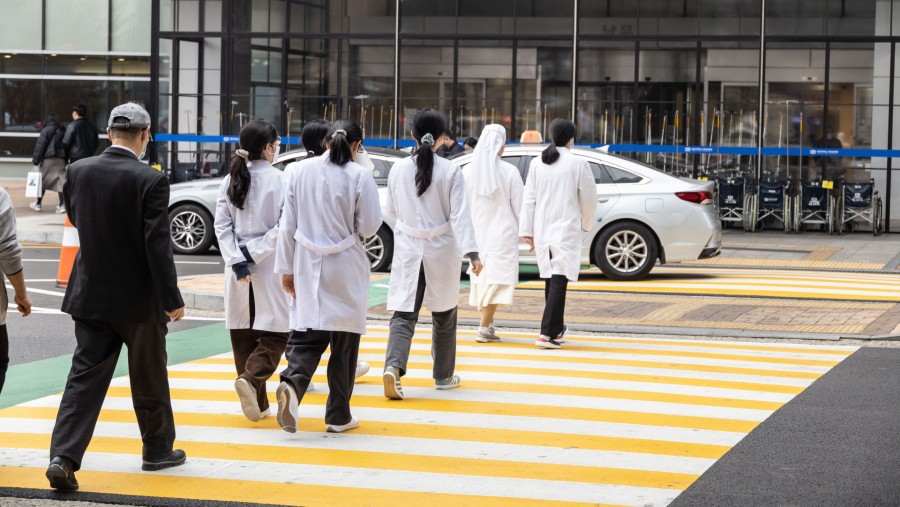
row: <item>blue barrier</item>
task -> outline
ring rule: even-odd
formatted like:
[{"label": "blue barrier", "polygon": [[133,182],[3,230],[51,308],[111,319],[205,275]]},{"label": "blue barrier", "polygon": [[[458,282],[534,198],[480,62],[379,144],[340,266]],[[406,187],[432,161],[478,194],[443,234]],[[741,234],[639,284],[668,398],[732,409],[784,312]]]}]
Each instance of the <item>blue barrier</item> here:
[{"label": "blue barrier", "polygon": [[[603,148],[612,153],[645,153],[723,155],[755,156],[759,153],[756,147],[714,146],[685,146],[634,144],[580,144],[579,146],[595,148]],[[763,156],[797,156],[802,155],[806,157],[859,157],[863,158],[878,157],[892,158],[900,157],[900,150],[866,149],[847,149],[803,148],[795,147],[791,148],[765,147],[761,150]],[[160,133],[155,136],[156,141],[164,142],[221,143],[237,144],[240,139],[236,136],[226,136]],[[369,138],[363,144],[373,147],[393,147],[393,140]],[[300,146],[300,137],[284,137],[281,143]],[[400,148],[414,146],[412,139],[400,139],[397,143]]]}]

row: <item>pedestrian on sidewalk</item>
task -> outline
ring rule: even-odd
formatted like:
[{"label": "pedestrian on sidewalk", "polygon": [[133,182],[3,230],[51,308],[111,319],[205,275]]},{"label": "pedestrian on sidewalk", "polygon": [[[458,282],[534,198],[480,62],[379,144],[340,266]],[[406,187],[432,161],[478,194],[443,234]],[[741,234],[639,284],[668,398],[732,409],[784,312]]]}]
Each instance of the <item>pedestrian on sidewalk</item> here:
[{"label": "pedestrian on sidewalk", "polygon": [[515,286],[518,282],[519,266],[518,244],[519,214],[521,209],[524,185],[517,168],[501,159],[506,143],[506,130],[502,125],[492,124],[484,128],[473,152],[473,158],[463,171],[476,239],[484,269],[479,275],[473,276],[469,267],[470,281],[469,304],[478,308],[481,315],[481,321],[475,340],[482,343],[500,341],[492,321],[499,306],[512,304]]},{"label": "pedestrian on sidewalk", "polygon": [[66,175],[66,155],[63,146],[64,129],[60,123],[58,116],[54,113],[50,113],[46,119],[36,143],[32,159],[32,165],[40,167],[42,178],[42,188],[41,195],[29,207],[33,210],[38,212],[42,211],[42,199],[47,190],[57,192],[59,197],[59,203],[56,209],[56,213],[65,213],[63,193],[63,187]]},{"label": "pedestrian on sidewalk", "polygon": [[283,289],[293,297],[291,331],[287,347],[288,367],[281,373],[281,382],[276,393],[278,404],[277,419],[280,427],[290,433],[296,432],[299,418],[298,407],[327,347],[332,347],[327,369],[329,391],[325,415],[326,431],[338,433],[358,427],[358,420],[351,415],[350,402],[355,379],[360,337],[365,332],[370,272],[370,264],[359,237],[368,238],[375,235],[383,222],[377,188],[371,173],[354,161],[363,141],[362,130],[356,122],[341,120],[334,124],[327,135],[328,152],[299,165],[288,174],[276,255],[276,272],[282,275]]},{"label": "pedestrian on sidewalk", "polygon": [[[303,160],[289,164],[284,171],[285,179],[289,178],[289,174],[296,168],[310,160],[324,155],[328,149],[326,143],[326,138],[331,129],[330,123],[322,119],[316,119],[308,122],[302,128],[300,136],[302,145],[307,151],[307,155]],[[357,361],[355,377],[358,378],[369,372],[370,366],[368,362],[362,361]],[[365,168],[369,169],[368,164],[365,163],[368,158],[364,153],[364,150],[361,145],[355,156],[354,161]],[[311,382],[306,391],[314,390],[314,386]]]},{"label": "pedestrian on sidewalk", "polygon": [[276,370],[286,347],[289,330],[290,299],[281,288],[281,279],[275,272],[275,251],[284,196],[282,173],[272,165],[279,151],[280,141],[275,126],[270,122],[253,120],[240,130],[240,144],[231,163],[230,171],[221,184],[218,197],[214,225],[220,253],[225,263],[225,292],[226,326],[229,330],[237,376],[235,387],[244,415],[251,421],[256,422],[270,414],[266,390],[266,383]]},{"label": "pedestrian on sidewalk", "polygon": [[565,340],[566,327],[564,323],[565,302],[568,281],[577,281],[581,263],[581,249],[583,233],[590,231],[594,224],[597,201],[595,181],[587,161],[570,153],[577,133],[575,123],[558,117],[552,121],[550,128],[551,143],[540,156],[532,161],[526,182],[520,221],[519,233],[536,254],[540,277],[545,279],[545,309],[542,318],[540,336],[534,345],[547,349],[558,349]]},{"label": "pedestrian on sidewalk", "polygon": [[434,154],[438,146],[442,146],[447,129],[446,118],[435,109],[425,109],[418,112],[413,119],[412,132],[416,145],[413,155],[396,163],[389,174],[385,211],[386,216],[395,221],[394,251],[387,305],[387,309],[394,311],[390,324],[383,379],[385,396],[390,399],[404,399],[400,378],[406,374],[412,339],[423,303],[432,312],[433,326],[432,338],[433,376],[436,389],[451,389],[460,386],[461,379],[455,372],[457,318],[461,262],[463,255],[470,260],[473,275],[480,275],[482,267],[468,207],[464,177],[458,165]]},{"label": "pedestrian on sidewalk", "polygon": [[[16,234],[16,223],[15,210],[6,189],[0,188],[0,283],[4,274],[15,290],[14,302],[19,313],[26,317],[31,314],[31,303],[26,290],[22,260],[22,249]],[[9,362],[9,340],[6,324],[8,304],[8,298],[7,291],[3,289],[0,293],[0,393],[2,393]]]},{"label": "pedestrian on sidewalk", "polygon": [[85,158],[94,156],[96,152],[99,142],[97,129],[87,118],[87,107],[83,104],[79,104],[73,107],[72,116],[73,120],[67,127],[63,139],[63,145],[68,163],[71,164]]},{"label": "pedestrian on sidewalk", "polygon": [[107,133],[112,145],[100,155],[81,160],[70,166],[65,188],[65,200],[68,217],[78,231],[80,244],[62,306],[62,311],[71,315],[75,323],[76,348],[51,439],[50,464],[46,473],[52,488],[72,491],[79,487],[74,473],[80,469],[85,451],[90,441],[123,345],[127,346],[130,385],[134,408],[143,443],[143,471],[154,471],[184,464],[185,452],[173,449],[175,427],[168,384],[166,343],[167,321],[181,321],[185,307],[178,287],[168,220],[169,184],[164,175],[141,162],[150,138],[150,117],[145,109],[132,102],[115,107],[110,114]]}]

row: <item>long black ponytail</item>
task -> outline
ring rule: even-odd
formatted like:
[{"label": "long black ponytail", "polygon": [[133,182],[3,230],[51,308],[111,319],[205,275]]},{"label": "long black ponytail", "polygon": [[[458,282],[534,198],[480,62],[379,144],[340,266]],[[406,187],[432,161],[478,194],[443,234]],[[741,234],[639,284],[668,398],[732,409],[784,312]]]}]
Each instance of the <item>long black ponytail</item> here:
[{"label": "long black ponytail", "polygon": [[447,131],[447,121],[444,115],[438,111],[430,108],[418,111],[413,119],[412,134],[417,143],[417,147],[413,153],[417,169],[415,179],[417,190],[417,196],[424,194],[431,184],[435,157],[433,147],[437,139]]},{"label": "long black ponytail", "polygon": [[364,139],[361,127],[356,122],[349,120],[338,120],[332,126],[326,138],[326,142],[330,142],[329,150],[329,160],[336,165],[342,166],[353,160],[351,147],[353,143],[360,142]]},{"label": "long black ponytail", "polygon": [[330,129],[330,123],[323,119],[316,119],[308,122],[303,126],[300,136],[302,145],[307,152],[307,156],[321,156],[326,150],[325,141]]},{"label": "long black ponytail", "polygon": [[554,163],[560,158],[560,154],[557,148],[566,146],[576,135],[577,130],[575,124],[569,120],[560,118],[556,118],[551,122],[550,131],[551,144],[542,152],[541,157],[542,162],[549,165]]},{"label": "long black ponytail", "polygon": [[228,199],[239,209],[243,209],[250,188],[251,178],[247,162],[262,159],[264,151],[269,144],[274,144],[277,140],[277,132],[275,127],[272,123],[260,120],[253,120],[242,128],[239,135],[240,145],[231,163],[229,174],[231,179],[227,191]]}]

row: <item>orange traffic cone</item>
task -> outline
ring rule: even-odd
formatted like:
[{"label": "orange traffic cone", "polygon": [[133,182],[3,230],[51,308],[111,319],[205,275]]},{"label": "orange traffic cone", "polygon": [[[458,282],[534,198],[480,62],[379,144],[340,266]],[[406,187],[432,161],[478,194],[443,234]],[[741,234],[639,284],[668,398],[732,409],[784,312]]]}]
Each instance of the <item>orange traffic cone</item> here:
[{"label": "orange traffic cone", "polygon": [[56,287],[61,288],[66,288],[73,268],[75,258],[80,246],[77,229],[72,224],[66,215],[65,226],[62,243]]}]

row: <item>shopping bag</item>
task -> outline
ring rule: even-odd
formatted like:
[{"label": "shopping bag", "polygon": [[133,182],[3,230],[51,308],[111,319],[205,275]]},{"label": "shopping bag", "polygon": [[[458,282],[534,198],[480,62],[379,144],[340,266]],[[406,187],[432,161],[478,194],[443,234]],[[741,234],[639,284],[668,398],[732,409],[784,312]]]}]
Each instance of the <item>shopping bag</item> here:
[{"label": "shopping bag", "polygon": [[38,166],[34,166],[34,169],[27,174],[26,189],[26,198],[37,198],[41,196],[42,190],[42,175]]}]

